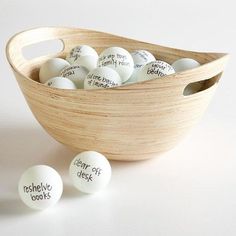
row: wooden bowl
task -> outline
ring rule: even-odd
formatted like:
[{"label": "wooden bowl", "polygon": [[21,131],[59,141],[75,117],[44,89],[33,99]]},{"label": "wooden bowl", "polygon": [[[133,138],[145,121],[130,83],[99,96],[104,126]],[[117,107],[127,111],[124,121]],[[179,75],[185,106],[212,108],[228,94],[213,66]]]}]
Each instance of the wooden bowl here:
[{"label": "wooden bowl", "polygon": [[[46,27],[25,31],[15,35],[9,41],[6,48],[7,58],[27,102],[36,119],[48,133],[58,141],[77,151],[94,150],[102,153],[110,159],[131,161],[151,158],[169,150],[175,146],[196,123],[202,115],[215,91],[229,55],[222,53],[204,53],[187,51],[165,47],[96,31],[82,29]],[[65,58],[66,55],[75,45],[86,44],[95,48],[99,54],[106,47],[117,46],[123,47],[129,51],[137,49],[145,49],[154,54],[156,58],[171,63],[177,59],[185,57],[192,58],[200,62],[200,67],[167,76],[161,79],[152,80],[104,90],[68,90],[52,88],[39,83],[38,72],[41,64],[50,58],[55,57]],[[53,39],[60,39],[65,46],[61,52],[28,60],[23,57],[22,50],[26,46]],[[198,92],[188,96],[183,95],[184,90],[188,85],[201,81],[202,87]]]}]

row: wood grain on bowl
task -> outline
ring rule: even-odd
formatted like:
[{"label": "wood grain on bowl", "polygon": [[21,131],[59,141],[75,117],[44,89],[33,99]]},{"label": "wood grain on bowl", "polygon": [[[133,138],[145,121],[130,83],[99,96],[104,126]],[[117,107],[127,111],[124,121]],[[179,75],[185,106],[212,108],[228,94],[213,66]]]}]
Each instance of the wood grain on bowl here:
[{"label": "wood grain on bowl", "polygon": [[[173,148],[198,121],[204,112],[214,93],[227,61],[229,55],[222,53],[210,53],[194,52],[165,47],[96,31],[81,29],[44,27],[25,31],[15,35],[9,40],[6,50],[8,60],[14,72],[16,78],[29,106],[35,117],[45,130],[58,141],[77,151],[92,150],[100,152],[110,159],[132,161],[154,157]],[[129,51],[140,49],[148,50],[161,60],[171,63],[177,59],[185,57],[194,59],[201,63],[200,67],[170,75],[158,80],[151,80],[103,90],[65,90],[48,87],[38,82],[38,72],[41,64],[50,58],[55,57],[65,58],[66,54],[74,47],[81,44],[86,44],[95,48],[98,53],[108,47],[115,46],[123,47]],[[22,56],[22,49],[28,45],[59,38],[64,44],[64,49],[58,53],[27,60]],[[198,92],[188,96],[183,95],[184,88],[191,83],[201,82],[202,86]]]}]

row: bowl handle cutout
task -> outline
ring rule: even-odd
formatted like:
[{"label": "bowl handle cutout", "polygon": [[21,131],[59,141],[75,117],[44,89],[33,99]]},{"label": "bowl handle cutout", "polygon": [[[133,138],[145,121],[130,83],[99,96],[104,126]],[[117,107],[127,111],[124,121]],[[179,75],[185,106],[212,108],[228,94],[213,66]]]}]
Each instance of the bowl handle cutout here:
[{"label": "bowl handle cutout", "polygon": [[221,78],[222,72],[217,75],[209,79],[199,81],[190,83],[186,86],[185,87],[183,91],[183,95],[186,96],[190,96],[197,93],[204,91],[210,88],[219,82],[220,78]]},{"label": "bowl handle cutout", "polygon": [[42,28],[37,28],[25,31],[18,33],[11,37],[7,44],[6,49],[6,53],[9,63],[14,70],[18,68],[23,64],[27,63],[30,61],[32,61],[40,56],[45,58],[54,57],[58,57],[62,56],[65,49],[65,41],[66,37],[63,32],[65,31],[66,35],[70,30],[58,30],[54,27],[44,27]]},{"label": "bowl handle cutout", "polygon": [[25,60],[31,60],[42,56],[46,56],[57,55],[62,52],[63,52],[64,48],[64,42],[60,39],[51,39],[53,40],[48,40],[32,44],[24,46],[22,49],[22,56],[23,56]]}]

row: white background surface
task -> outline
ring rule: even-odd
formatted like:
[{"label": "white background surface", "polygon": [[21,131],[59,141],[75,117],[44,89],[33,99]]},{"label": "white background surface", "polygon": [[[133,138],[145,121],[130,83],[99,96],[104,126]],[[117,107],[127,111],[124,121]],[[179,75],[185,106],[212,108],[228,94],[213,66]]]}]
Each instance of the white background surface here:
[{"label": "white background surface", "polygon": [[[236,235],[236,131],[235,120],[236,116],[235,107],[236,98],[235,91],[236,21],[234,1],[211,1],[207,0],[163,1],[148,0],[142,1],[108,1],[103,0],[95,1],[60,1],[0,0],[0,167],[0,236],[15,235],[160,235],[170,236],[201,235],[213,236],[224,235],[231,236]],[[180,145],[160,158],[133,163],[112,162],[113,172],[112,181],[106,190],[94,195],[79,194],[70,184],[67,171],[74,154],[52,139],[38,124],[29,110],[5,58],[5,45],[8,38],[19,31],[38,26],[55,26],[59,25],[95,29],[162,45],[199,51],[230,52],[232,56],[214,98],[205,115],[199,124]],[[17,192],[17,183],[22,172],[28,167],[35,164],[48,164],[55,168],[63,177],[65,187],[62,199],[54,208],[43,212],[31,211],[20,202]]]}]

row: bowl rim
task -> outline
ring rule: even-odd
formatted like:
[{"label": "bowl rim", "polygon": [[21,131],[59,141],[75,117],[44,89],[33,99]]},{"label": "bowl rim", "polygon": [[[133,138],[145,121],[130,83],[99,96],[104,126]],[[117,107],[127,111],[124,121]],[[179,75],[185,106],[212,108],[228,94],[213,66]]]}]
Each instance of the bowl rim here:
[{"label": "bowl rim", "polygon": [[[130,89],[136,89],[140,88],[141,90],[143,84],[147,84],[155,82],[156,83],[160,83],[163,79],[167,80],[172,79],[176,77],[184,77],[192,73],[196,72],[200,70],[207,70],[210,64],[211,66],[213,62],[218,62],[222,61],[225,65],[228,60],[230,56],[229,53],[206,52],[202,52],[186,50],[182,49],[163,46],[147,42],[140,41],[132,38],[104,32],[90,29],[79,28],[73,27],[61,27],[48,26],[44,27],[36,27],[24,30],[17,33],[12,36],[8,41],[5,48],[6,57],[8,61],[14,72],[16,72],[23,78],[27,80],[27,82],[35,84],[37,86],[42,86],[46,89],[50,91],[61,91],[70,93],[73,92],[79,92],[84,91],[88,92],[97,91],[101,91],[105,92],[107,90],[125,90],[125,88]],[[49,30],[47,29],[54,30],[78,30],[90,32],[94,32],[104,34],[108,36],[115,37],[119,37],[128,40],[133,40],[140,43],[144,43],[151,46],[155,46],[171,50],[176,50],[190,53],[199,54],[206,54],[214,56],[213,60],[202,64],[198,67],[191,69],[179,72],[165,76],[160,79],[155,78],[153,79],[142,81],[138,81],[134,83],[128,84],[123,84],[119,86],[103,89],[99,88],[93,89],[62,89],[58,88],[50,87],[31,78],[22,73],[20,69],[16,66],[12,59],[10,52],[16,40],[21,36],[26,33],[33,31],[44,30]],[[52,55],[42,56],[39,58],[43,58],[48,59],[53,58],[54,54]],[[58,54],[64,51],[65,47],[65,43],[63,39],[57,38],[62,41],[63,45],[62,51],[58,53]],[[21,59],[25,62],[27,61],[22,54]],[[189,80],[186,86],[193,82]],[[20,53],[24,46],[19,50]]]}]

